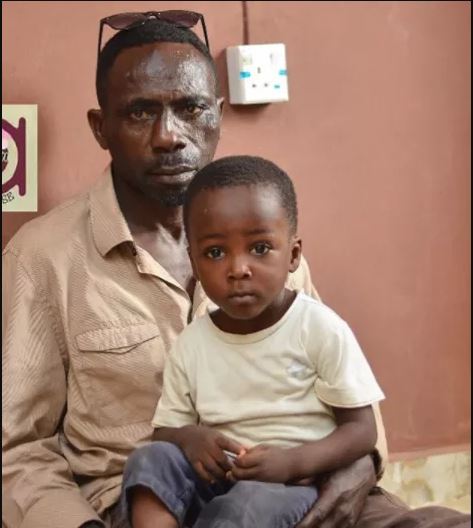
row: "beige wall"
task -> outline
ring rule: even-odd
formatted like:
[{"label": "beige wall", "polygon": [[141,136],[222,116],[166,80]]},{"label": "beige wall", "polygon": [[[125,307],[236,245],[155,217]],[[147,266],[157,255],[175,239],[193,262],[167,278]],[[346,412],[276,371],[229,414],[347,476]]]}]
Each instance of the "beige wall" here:
[{"label": "beige wall", "polygon": [[[470,241],[470,6],[469,2],[248,2],[250,43],[284,42],[287,46],[290,98],[288,103],[239,108],[227,106],[219,155],[252,152],[272,159],[284,167],[296,182],[301,208],[301,232],[314,281],[325,301],[351,323],[388,397],[383,407],[391,451],[444,450],[469,442]],[[96,105],[93,83],[99,18],[112,13],[133,10],[188,8],[205,13],[212,47],[223,77],[225,73],[224,48],[243,43],[242,2],[3,2],[2,102],[39,104],[39,198],[41,213],[90,185],[109,158],[95,144],[86,122],[86,110]],[[25,220],[35,215],[3,214],[3,240],[4,244]]]}]

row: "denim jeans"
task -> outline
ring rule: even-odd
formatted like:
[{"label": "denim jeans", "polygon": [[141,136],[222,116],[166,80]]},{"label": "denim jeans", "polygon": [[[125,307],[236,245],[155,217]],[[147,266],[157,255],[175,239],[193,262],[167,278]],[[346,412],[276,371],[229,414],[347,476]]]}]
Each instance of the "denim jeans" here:
[{"label": "denim jeans", "polygon": [[155,442],[133,452],[125,467],[120,506],[122,518],[129,524],[129,491],[135,486],[143,486],[151,490],[162,502],[174,516],[180,526],[192,526],[196,528],[292,528],[301,520],[317,498],[316,488],[309,486],[293,486],[253,481],[242,481],[235,483],[223,480],[210,485],[198,476],[180,449],[173,444],[165,442]]}]

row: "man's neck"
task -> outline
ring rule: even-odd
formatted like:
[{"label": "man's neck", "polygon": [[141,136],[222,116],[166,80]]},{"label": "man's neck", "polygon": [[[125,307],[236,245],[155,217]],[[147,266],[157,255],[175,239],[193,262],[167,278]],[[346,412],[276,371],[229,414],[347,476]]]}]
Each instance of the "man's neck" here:
[{"label": "man's neck", "polygon": [[145,233],[154,233],[165,232],[177,240],[183,236],[183,225],[182,206],[170,207],[162,205],[158,200],[148,197],[131,186],[126,182],[120,178],[113,178],[114,186],[119,206],[123,214],[133,236]]},{"label": "man's neck", "polygon": [[187,253],[187,242],[183,225],[182,206],[174,207],[167,207],[139,192],[119,178],[114,178],[114,186],[118,202],[134,240],[137,245],[148,252],[187,292],[191,299],[193,295],[195,284],[193,277],[191,265]]}]

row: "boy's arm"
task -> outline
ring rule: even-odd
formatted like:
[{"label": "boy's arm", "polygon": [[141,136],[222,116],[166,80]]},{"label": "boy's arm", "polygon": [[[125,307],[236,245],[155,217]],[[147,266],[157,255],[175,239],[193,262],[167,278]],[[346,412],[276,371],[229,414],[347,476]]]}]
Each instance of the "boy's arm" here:
[{"label": "boy's arm", "polygon": [[371,452],[374,448],[376,441],[376,426],[371,406],[350,409],[333,408],[337,424],[337,428],[327,437],[292,448],[286,449],[262,445],[257,446],[241,457],[236,461],[232,473],[237,480],[256,480],[285,483],[294,482],[313,477],[344,467]]},{"label": "boy's arm", "polygon": [[[323,485],[319,489],[320,496],[304,518],[297,526],[297,528],[315,528],[322,525],[327,528],[334,528],[340,526],[348,527],[354,525],[353,519],[357,518],[371,489],[382,477],[388,458],[388,451],[385,430],[382,417],[378,403],[373,403],[372,407],[374,412],[377,429],[377,441],[375,450],[368,456],[364,456],[351,465],[339,469],[327,475]],[[318,293],[313,286],[309,268],[303,257],[301,265],[297,271],[288,278],[287,287],[291,289],[302,289],[306,294],[320,300]]]},{"label": "boy's arm", "polygon": [[[372,454],[376,475],[376,479],[380,480],[384,472],[384,468],[388,459],[388,451],[385,428],[379,405],[376,401],[372,406],[374,413],[377,432],[377,442]],[[312,281],[309,266],[303,255],[298,269],[293,273],[289,275],[286,285],[289,289],[301,291],[318,300],[322,300]]]},{"label": "boy's arm", "polygon": [[292,449],[291,457],[294,461],[292,480],[298,480],[330,472],[349,465],[358,459],[372,452],[376,443],[376,424],[371,406],[350,409],[344,408],[332,408],[338,426],[330,435],[318,441],[310,442]]}]

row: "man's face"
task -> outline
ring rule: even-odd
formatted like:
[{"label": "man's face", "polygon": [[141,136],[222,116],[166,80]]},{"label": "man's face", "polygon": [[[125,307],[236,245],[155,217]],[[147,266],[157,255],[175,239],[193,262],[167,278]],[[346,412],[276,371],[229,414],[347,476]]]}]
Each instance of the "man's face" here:
[{"label": "man's face", "polygon": [[226,326],[236,333],[245,333],[249,323],[252,329],[263,328],[272,324],[275,314],[280,314],[280,308],[284,302],[284,288],[288,273],[296,270],[300,259],[300,239],[293,234],[284,208],[277,192],[272,187],[255,185],[201,190],[193,199],[188,218],[190,255],[195,273],[210,299],[221,308],[224,314]]},{"label": "man's face", "polygon": [[222,100],[217,100],[215,76],[207,60],[191,44],[177,43],[154,43],[123,50],[118,56],[108,74],[106,93],[106,104],[101,114],[101,133],[104,139],[99,143],[110,151],[114,176],[124,180],[135,189],[167,206],[181,205],[185,191],[195,172],[211,161],[215,152],[219,138]]}]

